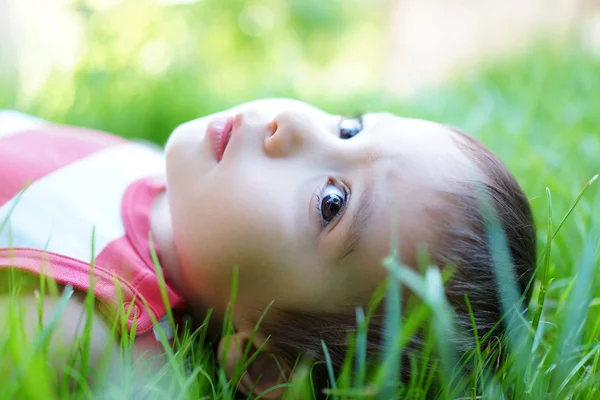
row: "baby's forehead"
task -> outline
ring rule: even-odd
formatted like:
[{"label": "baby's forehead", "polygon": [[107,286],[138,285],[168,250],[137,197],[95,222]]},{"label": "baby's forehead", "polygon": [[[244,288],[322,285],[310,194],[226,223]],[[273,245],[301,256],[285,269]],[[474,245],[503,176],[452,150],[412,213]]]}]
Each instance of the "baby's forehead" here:
[{"label": "baby's forehead", "polygon": [[459,133],[458,131],[446,125],[432,121],[414,118],[408,118],[388,113],[370,113],[363,116],[365,131],[373,130],[373,133],[389,144],[398,143],[415,148],[426,145],[434,150],[436,149],[451,148],[455,147],[457,142],[461,143],[465,141],[464,134]]},{"label": "baby's forehead", "polygon": [[406,194],[406,191],[413,192],[428,188],[444,191],[451,191],[455,186],[454,182],[476,179],[480,174],[465,149],[469,144],[469,137],[445,125],[425,120],[404,118],[389,114],[366,114],[364,120],[364,139],[370,152],[374,154],[371,158],[378,161],[372,165],[373,171],[372,176],[381,182],[380,184],[390,189],[397,188]]}]

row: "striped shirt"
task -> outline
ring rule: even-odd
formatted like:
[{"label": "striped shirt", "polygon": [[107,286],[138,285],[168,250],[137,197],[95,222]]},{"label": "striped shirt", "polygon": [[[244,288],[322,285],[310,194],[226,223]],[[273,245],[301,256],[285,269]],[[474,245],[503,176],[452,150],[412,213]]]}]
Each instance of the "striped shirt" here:
[{"label": "striped shirt", "polygon": [[[35,274],[43,273],[62,285],[70,285],[81,291],[93,290],[101,311],[111,317],[122,299],[126,311],[131,309],[126,326],[129,331],[134,327],[138,336],[153,329],[152,316],[158,321],[165,316],[167,309],[161,295],[160,282],[151,258],[149,235],[150,231],[150,213],[155,196],[164,190],[164,157],[162,153],[146,145],[131,142],[102,132],[53,124],[17,112],[0,110],[0,268],[15,268]],[[170,308],[182,308],[183,300],[170,285],[165,283]]]}]

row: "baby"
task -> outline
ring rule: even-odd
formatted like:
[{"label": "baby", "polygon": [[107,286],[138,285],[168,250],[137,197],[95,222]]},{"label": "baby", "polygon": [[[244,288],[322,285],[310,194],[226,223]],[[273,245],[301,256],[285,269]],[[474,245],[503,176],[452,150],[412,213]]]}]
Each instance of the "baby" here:
[{"label": "baby", "polygon": [[[54,125],[12,113],[0,113],[0,268],[14,267],[30,273],[51,275],[60,285],[72,285],[78,293],[93,290],[99,304],[93,327],[95,358],[102,356],[102,343],[116,343],[108,332],[117,300],[115,280],[130,314],[125,327],[136,332],[136,346],[140,352],[160,353],[152,328],[167,315],[152,257],[154,248],[166,281],[166,296],[176,316],[186,307],[200,322],[209,308],[218,323],[224,318],[231,297],[232,277],[238,276],[235,308],[231,318],[236,332],[220,339],[222,368],[232,377],[259,318],[272,303],[251,345],[265,349],[244,374],[239,390],[258,393],[285,380],[301,354],[322,361],[321,339],[327,344],[335,368],[341,367],[346,350],[346,330],[355,329],[355,307],[367,307],[374,291],[388,276],[380,261],[397,245],[402,263],[418,269],[421,250],[426,249],[431,263],[454,270],[445,294],[457,313],[459,324],[471,332],[471,321],[464,298],[468,294],[480,337],[488,333],[501,319],[499,294],[477,193],[484,192],[491,201],[504,231],[519,288],[523,294],[533,274],[536,260],[535,230],[528,200],[514,178],[493,154],[472,137],[443,125],[381,113],[366,114],[358,118],[343,118],[294,100],[271,99],[252,102],[181,125],[170,136],[164,154],[147,146],[98,132]],[[74,318],[86,312],[81,297],[71,301],[56,335],[71,340],[79,334]],[[383,315],[374,313],[367,349],[376,353]],[[33,324],[38,323],[34,299],[23,294]],[[49,297],[44,303],[45,316],[57,303]],[[93,258],[95,284],[90,286],[90,262]],[[267,398],[282,395],[278,390],[267,393]],[[475,342],[457,346],[464,352]]]}]

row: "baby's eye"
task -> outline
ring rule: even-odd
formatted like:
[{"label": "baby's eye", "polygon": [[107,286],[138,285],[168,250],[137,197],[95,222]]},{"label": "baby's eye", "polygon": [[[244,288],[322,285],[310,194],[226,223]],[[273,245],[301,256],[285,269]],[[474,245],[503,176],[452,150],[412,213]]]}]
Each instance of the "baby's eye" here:
[{"label": "baby's eye", "polygon": [[336,218],[341,212],[345,206],[347,197],[347,192],[339,187],[331,181],[329,181],[323,190],[320,199],[320,210],[324,226],[326,226]]},{"label": "baby's eye", "polygon": [[362,131],[363,125],[362,116],[356,118],[342,118],[339,124],[340,139],[349,139],[353,137]]}]

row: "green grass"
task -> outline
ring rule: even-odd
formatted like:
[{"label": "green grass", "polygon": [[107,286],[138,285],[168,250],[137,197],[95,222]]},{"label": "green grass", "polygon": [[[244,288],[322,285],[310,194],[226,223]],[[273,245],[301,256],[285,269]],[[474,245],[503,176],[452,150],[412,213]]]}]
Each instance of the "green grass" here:
[{"label": "green grass", "polygon": [[[347,364],[329,393],[332,398],[364,398],[379,392],[385,397],[404,396],[421,399],[430,387],[441,386],[440,398],[560,398],[598,399],[600,348],[600,286],[598,282],[600,223],[600,191],[592,179],[600,170],[600,60],[573,46],[535,47],[525,55],[481,68],[446,87],[429,90],[404,103],[376,93],[366,93],[340,98],[303,99],[336,111],[382,110],[449,123],[475,135],[499,155],[522,184],[533,206],[538,232],[539,260],[532,302],[524,315],[513,313],[506,317],[519,323],[502,348],[507,361],[494,373],[485,362],[485,350],[475,352],[466,358],[448,351],[447,341],[452,335],[452,316],[441,293],[442,278],[436,268],[428,268],[423,277],[403,268],[391,257],[384,262],[392,278],[386,288],[386,356],[372,374],[366,371],[364,327],[369,318],[368,310],[356,310],[359,327]],[[168,351],[169,365],[143,383],[124,373],[121,379],[97,392],[83,384],[74,394],[63,381],[57,394],[42,350],[48,345],[51,326],[40,328],[32,345],[25,345],[16,284],[12,284],[6,322],[0,327],[0,398],[129,398],[134,386],[152,398],[187,399],[210,398],[233,398],[237,381],[229,382],[215,364],[215,354],[204,344],[205,330],[184,331],[178,352]],[[258,90],[237,98],[231,94],[212,101],[200,98],[180,106],[169,103],[183,91],[190,98],[183,77],[173,73],[164,81],[148,81],[142,96],[147,100],[140,104],[136,97],[112,98],[110,91],[93,93],[85,105],[52,116],[56,120],[110,130],[131,137],[146,137],[161,144],[177,123],[258,95],[296,95],[284,87],[266,94]],[[418,368],[406,385],[399,385],[393,378],[399,373],[399,355],[408,337],[421,325],[430,326],[424,359],[437,365],[438,374],[427,373],[419,360],[411,360]],[[289,383],[291,394],[304,398],[313,392],[306,378],[310,369],[300,364],[297,379]],[[399,300],[407,285],[423,301],[400,318]],[[457,360],[472,365],[474,373],[467,379],[457,376],[452,367]],[[19,108],[44,116],[43,100]],[[133,342],[126,335],[120,339],[121,353],[125,359]],[[18,98],[1,99],[4,106],[19,106]],[[84,365],[68,371],[72,378],[80,378]],[[81,73],[75,86],[89,83],[90,76]],[[503,244],[500,236],[494,250],[502,258]],[[68,292],[63,293],[59,306],[68,301]],[[487,227],[494,233],[494,218]],[[54,86],[50,82],[45,90],[51,91]],[[85,90],[101,90],[92,85]],[[19,366],[8,371],[6,365]]]}]

